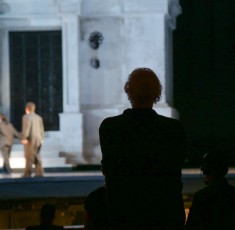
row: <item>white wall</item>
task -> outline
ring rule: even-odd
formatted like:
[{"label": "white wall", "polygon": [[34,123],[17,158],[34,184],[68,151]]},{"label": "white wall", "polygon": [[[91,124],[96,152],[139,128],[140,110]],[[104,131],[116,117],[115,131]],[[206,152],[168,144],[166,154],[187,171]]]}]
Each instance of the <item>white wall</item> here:
[{"label": "white wall", "polygon": [[[61,29],[63,37],[63,106],[64,110],[60,117],[60,130],[56,132],[48,132],[45,146],[54,146],[54,155],[60,150],[71,152],[86,163],[99,163],[101,155],[99,145],[98,130],[100,123],[105,117],[115,115],[122,112],[124,108],[129,107],[129,103],[123,90],[123,86],[130,72],[137,67],[150,67],[157,73],[164,87],[162,98],[156,109],[159,113],[168,116],[178,116],[173,106],[172,89],[172,45],[171,32],[175,25],[175,18],[180,12],[178,0],[72,0],[4,0],[10,7],[10,11],[0,15],[0,32],[2,36],[0,40],[0,60],[1,64],[0,91],[0,108],[7,112],[10,108],[9,95],[9,71],[8,40],[7,35],[9,31],[32,30],[46,30]],[[95,31],[101,32],[104,39],[98,50],[94,51],[89,45],[89,35]],[[95,69],[89,65],[91,57],[97,57],[100,61],[100,68]]]}]

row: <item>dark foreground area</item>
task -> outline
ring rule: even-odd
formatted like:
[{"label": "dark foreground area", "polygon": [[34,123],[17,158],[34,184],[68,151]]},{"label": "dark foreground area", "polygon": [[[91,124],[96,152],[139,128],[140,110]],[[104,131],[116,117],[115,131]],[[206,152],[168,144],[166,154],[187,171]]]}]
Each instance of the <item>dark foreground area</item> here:
[{"label": "dark foreground area", "polygon": [[[84,215],[83,204],[86,197],[91,191],[104,184],[104,178],[100,170],[96,170],[93,166],[93,170],[65,170],[55,171],[46,170],[45,176],[40,178],[21,178],[21,172],[15,172],[10,176],[8,176],[1,174],[0,178],[0,229],[23,229],[25,226],[32,225],[39,223],[39,212],[42,205],[47,202],[55,204],[57,209],[55,221],[55,224],[66,226],[69,228],[79,229],[84,223]],[[183,169],[183,178],[184,188],[183,190],[186,212],[191,203],[194,192],[203,187],[204,186],[201,173],[198,168],[192,169]],[[230,183],[235,184],[235,170],[231,169],[228,175]]]}]

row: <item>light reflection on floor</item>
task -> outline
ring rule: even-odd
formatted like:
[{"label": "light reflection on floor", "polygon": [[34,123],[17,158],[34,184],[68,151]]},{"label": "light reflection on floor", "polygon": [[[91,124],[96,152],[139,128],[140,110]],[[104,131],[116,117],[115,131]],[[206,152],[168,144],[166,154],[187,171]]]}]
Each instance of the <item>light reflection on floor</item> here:
[{"label": "light reflection on floor", "polygon": [[[87,176],[102,175],[101,171],[78,171],[64,172],[59,170],[55,172],[45,172],[44,177],[49,177],[72,176]],[[23,173],[23,169],[19,170],[17,171],[19,172],[14,172],[11,174],[10,175],[6,174],[0,173],[0,179],[5,178],[19,178],[21,177]],[[183,175],[197,175],[201,174],[201,173],[200,169],[183,169],[182,171]],[[234,171],[235,173],[235,168]]]},{"label": "light reflection on floor", "polygon": [[[92,176],[101,175],[103,174],[99,171],[92,171],[78,172],[74,171],[76,172],[48,172],[44,173],[44,177],[64,177],[81,176]],[[22,172],[14,172],[9,175],[10,174],[6,174],[0,173],[0,179],[7,178],[21,178],[23,174]],[[32,173],[32,177],[34,176]]]}]

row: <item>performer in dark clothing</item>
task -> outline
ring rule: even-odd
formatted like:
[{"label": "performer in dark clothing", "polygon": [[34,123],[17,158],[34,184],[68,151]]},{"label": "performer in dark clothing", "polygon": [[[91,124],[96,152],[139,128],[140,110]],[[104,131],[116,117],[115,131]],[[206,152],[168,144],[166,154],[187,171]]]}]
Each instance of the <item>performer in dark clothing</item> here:
[{"label": "performer in dark clothing", "polygon": [[202,170],[204,177],[204,181],[208,186],[202,189],[195,193],[186,224],[186,229],[191,230],[235,230],[235,188],[229,184],[225,176],[228,170],[228,161],[226,158],[226,151],[214,151],[205,155],[203,159],[202,166]]},{"label": "performer in dark clothing", "polygon": [[102,165],[107,187],[107,202],[108,212],[111,230],[121,230],[164,229],[168,230],[179,229],[184,225],[185,218],[184,207],[182,196],[181,168],[184,162],[186,154],[186,140],[184,130],[180,122],[177,120],[159,115],[152,107],[160,99],[162,87],[159,80],[154,72],[147,68],[140,68],[135,70],[131,73],[125,86],[125,90],[132,105],[132,109],[127,109],[120,115],[113,117],[106,118],[101,124],[99,131],[102,154]]}]

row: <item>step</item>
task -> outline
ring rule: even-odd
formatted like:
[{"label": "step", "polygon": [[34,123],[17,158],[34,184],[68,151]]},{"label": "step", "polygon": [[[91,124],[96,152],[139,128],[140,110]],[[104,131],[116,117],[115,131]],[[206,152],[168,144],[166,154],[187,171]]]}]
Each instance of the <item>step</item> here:
[{"label": "step", "polygon": [[[41,151],[40,152],[41,157],[43,166],[45,168],[68,168],[73,166],[69,163],[69,161],[68,163],[64,157],[59,156],[59,150],[55,148],[51,147],[42,147]],[[10,160],[10,164],[13,169],[21,169],[25,167],[25,161],[24,154],[23,145],[19,144],[14,144],[12,148]],[[0,161],[0,168],[3,164],[3,160],[1,156]]]},{"label": "step", "polygon": [[[42,158],[42,163],[44,168],[67,168],[72,167],[71,164],[66,163],[64,158]],[[25,167],[25,159],[22,155],[22,157],[11,157],[10,160],[10,164],[13,169],[21,169]],[[1,157],[0,162],[0,166],[4,165],[3,164],[3,160]]]}]

